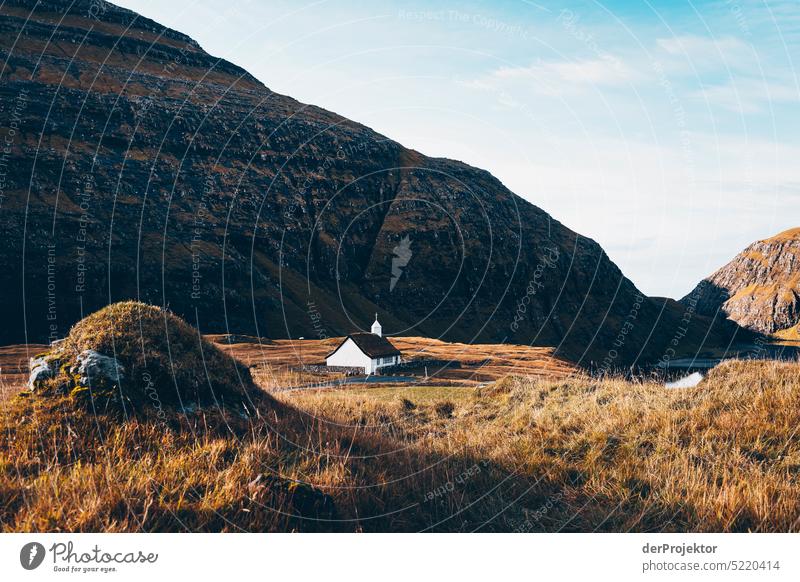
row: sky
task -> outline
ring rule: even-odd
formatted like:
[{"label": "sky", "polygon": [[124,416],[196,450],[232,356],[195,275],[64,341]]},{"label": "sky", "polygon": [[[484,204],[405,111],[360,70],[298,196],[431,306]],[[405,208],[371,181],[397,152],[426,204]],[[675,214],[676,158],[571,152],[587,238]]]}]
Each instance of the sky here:
[{"label": "sky", "polygon": [[449,2],[316,0],[115,0],[119,4],[194,37],[206,51],[243,67],[274,91],[335,111],[427,155],[457,159],[490,171],[509,188],[572,229],[599,242],[622,271],[646,294],[679,298],[754,241],[800,225],[800,4],[797,0],[621,1],[564,2],[509,0]]}]

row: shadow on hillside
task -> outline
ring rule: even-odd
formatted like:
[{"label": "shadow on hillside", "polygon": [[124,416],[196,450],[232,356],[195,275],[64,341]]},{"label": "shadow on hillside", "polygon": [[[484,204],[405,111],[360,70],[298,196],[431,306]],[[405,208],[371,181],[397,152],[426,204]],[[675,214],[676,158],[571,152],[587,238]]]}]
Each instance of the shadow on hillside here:
[{"label": "shadow on hillside", "polygon": [[[402,427],[365,423],[346,427],[325,416],[314,416],[265,396],[257,399],[258,419],[199,410],[162,424],[153,418],[121,419],[117,416],[93,414],[62,399],[20,398],[0,411],[3,433],[16,435],[0,442],[3,455],[12,460],[0,478],[0,522],[6,531],[171,531],[446,532],[706,531],[714,525],[697,523],[692,507],[661,503],[655,483],[635,481],[598,487],[600,476],[587,474],[563,452],[552,451],[560,459],[559,470],[504,466],[468,451],[448,456],[431,448],[425,435],[411,434]],[[754,527],[755,518],[742,513],[729,528],[739,532]],[[613,443],[607,453],[610,461],[620,443]],[[59,499],[52,498],[52,487],[58,487]]]},{"label": "shadow on hillside", "polygon": [[[619,497],[589,492],[586,486],[591,476],[581,471],[576,464],[557,475],[539,474],[529,469],[509,467],[469,453],[446,455],[417,446],[420,440],[394,425],[389,436],[384,427],[344,427],[326,417],[312,417],[290,406],[282,405],[281,417],[270,426],[283,439],[283,453],[277,465],[262,467],[261,482],[277,491],[269,492],[256,500],[281,517],[270,531],[486,532],[691,531],[701,526],[692,523],[693,508],[659,503],[652,483],[630,481],[622,486]],[[239,508],[231,506],[209,517],[204,530],[226,529],[225,523],[236,523],[245,530],[252,530],[254,524],[241,523]],[[285,477],[299,467],[307,467],[309,462],[318,463],[316,475],[296,481]],[[342,470],[352,478],[330,486],[322,484],[326,470]],[[259,432],[251,426],[250,433]]]}]

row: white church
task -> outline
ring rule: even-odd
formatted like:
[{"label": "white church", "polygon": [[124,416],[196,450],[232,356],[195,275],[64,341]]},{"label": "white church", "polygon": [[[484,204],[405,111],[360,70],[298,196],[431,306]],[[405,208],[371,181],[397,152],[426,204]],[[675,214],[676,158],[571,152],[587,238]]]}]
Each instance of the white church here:
[{"label": "white church", "polygon": [[330,367],[356,367],[364,369],[364,373],[368,375],[377,373],[380,368],[401,363],[401,352],[386,338],[382,336],[382,328],[376,317],[371,329],[371,333],[355,333],[348,335],[336,349],[326,356],[326,365]]}]

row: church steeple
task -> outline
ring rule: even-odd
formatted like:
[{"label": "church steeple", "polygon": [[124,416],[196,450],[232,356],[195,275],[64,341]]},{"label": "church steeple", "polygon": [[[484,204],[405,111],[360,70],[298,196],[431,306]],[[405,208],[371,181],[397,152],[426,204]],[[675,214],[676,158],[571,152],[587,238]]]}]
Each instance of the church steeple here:
[{"label": "church steeple", "polygon": [[375,316],[375,320],[371,328],[371,333],[380,337],[382,337],[382,327],[378,320],[378,317],[376,312]]}]

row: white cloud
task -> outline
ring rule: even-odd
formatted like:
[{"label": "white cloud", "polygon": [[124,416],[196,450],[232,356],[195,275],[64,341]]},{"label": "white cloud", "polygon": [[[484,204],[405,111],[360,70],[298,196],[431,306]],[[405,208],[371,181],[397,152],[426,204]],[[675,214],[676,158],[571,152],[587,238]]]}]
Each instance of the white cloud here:
[{"label": "white cloud", "polygon": [[690,97],[701,99],[711,105],[742,114],[753,114],[762,112],[773,104],[800,101],[800,92],[794,79],[787,75],[777,75],[773,67],[770,76],[765,75],[765,68],[770,68],[765,56],[758,53],[753,46],[736,37],[728,36],[718,38],[688,35],[657,39],[657,44],[664,53],[669,69],[674,73],[678,71],[693,75],[700,73],[704,86],[700,89],[688,93]]},{"label": "white cloud", "polygon": [[750,68],[758,62],[758,56],[752,46],[735,37],[729,36],[717,38],[691,35],[657,39],[656,44],[668,57],[674,57],[677,65],[681,65],[686,72],[691,72],[712,69],[728,70],[733,69]]},{"label": "white cloud", "polygon": [[490,166],[490,170],[517,193],[551,213],[557,219],[576,231],[597,240],[626,274],[646,293],[679,297],[753,241],[797,225],[797,214],[788,211],[796,206],[800,190],[800,166],[793,162],[800,157],[800,145],[769,140],[703,133],[691,133],[692,159],[690,170],[682,150],[674,144],[591,136],[587,139],[565,138],[543,141],[539,135],[523,149],[528,160],[510,150]]},{"label": "white cloud", "polygon": [[800,91],[794,84],[789,81],[772,80],[752,78],[737,78],[725,84],[709,87],[694,93],[693,96],[703,99],[712,105],[724,108],[737,113],[746,114],[760,113],[773,104],[782,103],[797,103],[800,99]]},{"label": "white cloud", "polygon": [[720,38],[713,38],[691,35],[685,35],[668,38],[662,38],[657,40],[657,44],[664,50],[670,54],[695,56],[700,55],[705,55],[710,53],[728,55],[744,51],[749,51],[749,46],[738,38],[729,36]]},{"label": "white cloud", "polygon": [[533,81],[541,84],[540,89],[547,93],[556,92],[566,86],[583,85],[583,84],[612,86],[628,84],[638,77],[637,72],[617,57],[610,55],[605,55],[599,58],[569,61],[558,61],[540,62],[524,67],[503,67],[493,72],[491,77],[495,79]]}]

